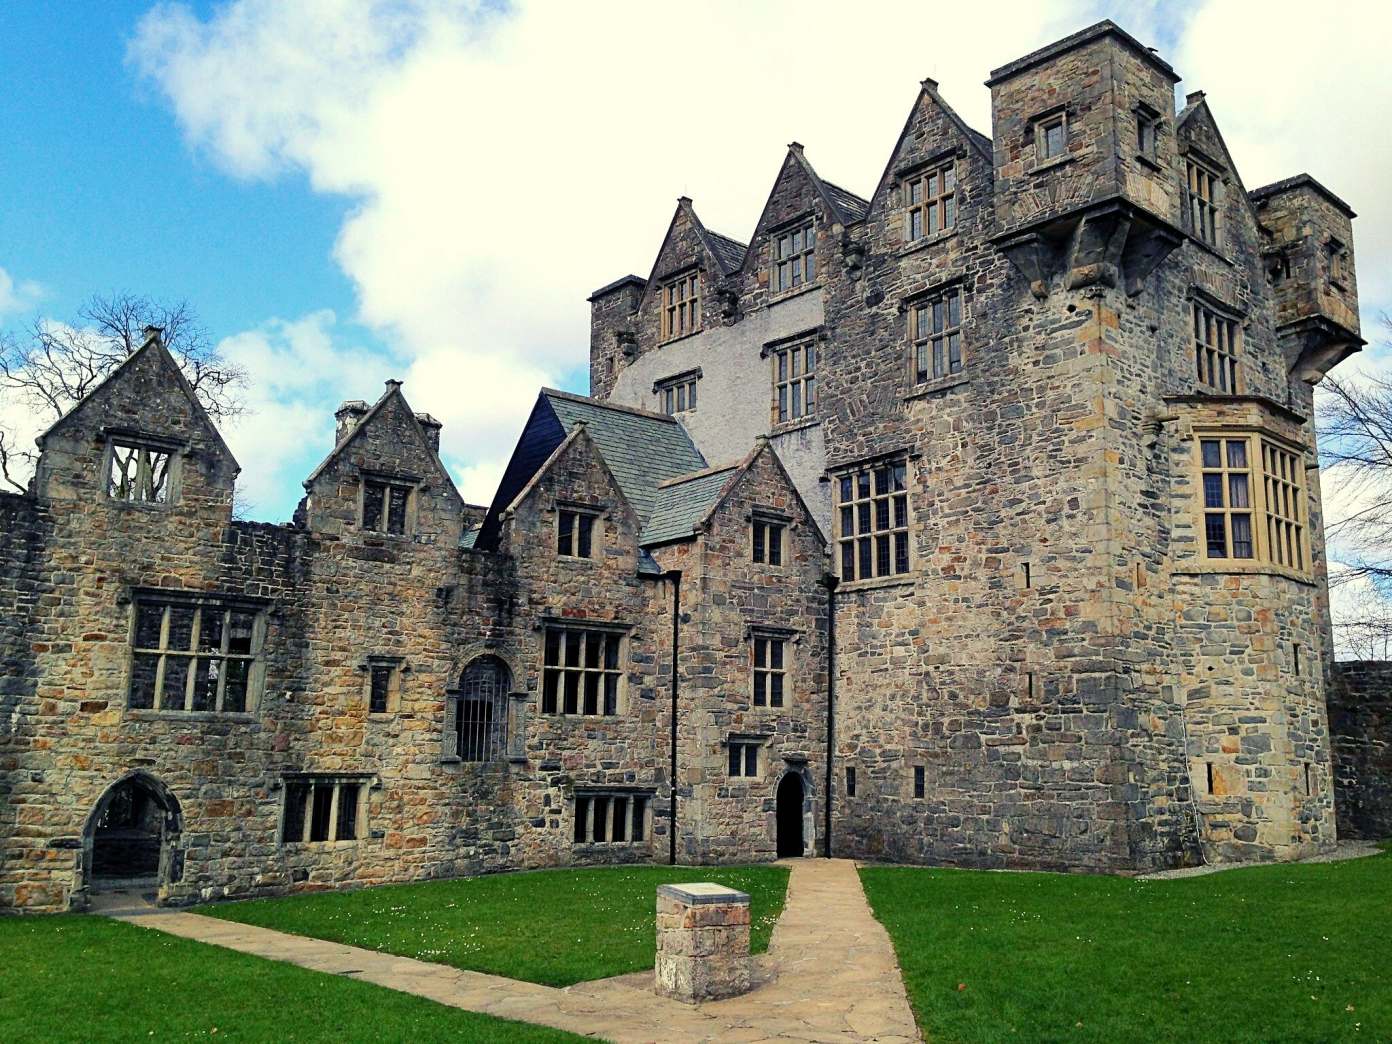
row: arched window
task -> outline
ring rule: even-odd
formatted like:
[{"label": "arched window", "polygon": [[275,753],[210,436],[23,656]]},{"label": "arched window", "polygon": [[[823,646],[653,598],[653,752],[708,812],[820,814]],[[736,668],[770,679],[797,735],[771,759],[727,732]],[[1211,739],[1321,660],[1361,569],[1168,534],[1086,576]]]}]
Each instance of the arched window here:
[{"label": "arched window", "polygon": [[505,754],[507,734],[507,703],[511,686],[510,671],[498,657],[486,656],[472,661],[464,671],[457,690],[447,694],[447,705],[445,750],[446,756],[469,762],[487,762],[497,760]]}]

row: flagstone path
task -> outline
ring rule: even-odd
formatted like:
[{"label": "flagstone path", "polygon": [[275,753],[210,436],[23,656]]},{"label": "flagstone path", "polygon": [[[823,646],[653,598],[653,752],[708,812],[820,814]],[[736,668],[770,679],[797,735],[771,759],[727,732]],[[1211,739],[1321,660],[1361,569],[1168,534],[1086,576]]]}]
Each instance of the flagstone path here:
[{"label": "flagstone path", "polygon": [[[651,971],[582,983],[559,989],[177,911],[115,912],[111,915],[137,925],[324,972],[347,975],[465,1009],[544,1025],[617,1042],[731,1041],[874,1042],[902,1044],[920,1040],[888,935],[870,913],[853,860],[790,860],[791,875],[785,908],[774,931],[768,953],[756,959],[756,989],[741,997],[691,1006],[654,995]],[[700,880],[700,870],[693,868],[691,880]]]}]

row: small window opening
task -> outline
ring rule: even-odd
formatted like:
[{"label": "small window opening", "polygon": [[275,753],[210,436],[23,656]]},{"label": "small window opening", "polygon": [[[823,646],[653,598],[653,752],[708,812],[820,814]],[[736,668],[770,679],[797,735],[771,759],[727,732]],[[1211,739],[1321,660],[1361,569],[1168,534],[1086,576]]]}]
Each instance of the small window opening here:
[{"label": "small window opening", "polygon": [[1214,768],[1214,764],[1210,761],[1205,763],[1206,767],[1206,775],[1207,793],[1212,796],[1215,791]]},{"label": "small window opening", "polygon": [[593,558],[593,538],[595,517],[592,513],[561,508],[558,512],[557,543],[557,553],[566,557]]},{"label": "small window opening", "polygon": [[1035,676],[1034,672],[1026,672],[1026,686],[1027,696],[1032,700],[1035,696]]},{"label": "small window opening", "polygon": [[363,491],[362,527],[365,531],[380,532],[392,535],[404,535],[407,530],[407,512],[411,491],[409,485],[369,479],[365,479]]},{"label": "small window opening", "polygon": [[166,504],[170,502],[170,471],[173,458],[170,452],[140,445],[111,441],[106,493],[111,499],[129,503]]},{"label": "small window opening", "polygon": [[784,534],[784,524],[755,519],[752,528],[752,558],[754,563],[778,566],[782,565]]},{"label": "small window opening", "polygon": [[362,799],[366,789],[365,780],[328,777],[305,777],[286,780],[284,786],[284,809],[281,838],[282,843],[315,843],[357,840],[360,834],[359,826],[362,812]]},{"label": "small window opening", "polygon": [[917,764],[914,768],[914,798],[923,798],[925,795],[926,786],[925,777],[925,767]]},{"label": "small window opening", "polygon": [[854,767],[847,767],[845,771],[846,789],[846,793],[848,797],[856,797],[856,771]]},{"label": "small window opening", "polygon": [[1024,589],[1030,589],[1032,585],[1031,564],[1027,562],[1022,563]]},{"label": "small window opening", "polygon": [[374,664],[369,667],[370,680],[369,713],[384,714],[388,711],[390,693],[392,688],[396,669],[394,665],[388,664]]},{"label": "small window opening", "polygon": [[755,637],[753,641],[753,702],[756,707],[766,706],[777,708],[784,706],[786,674],[785,661],[785,639],[774,637]]},{"label": "small window opening", "polygon": [[645,794],[589,792],[576,794],[574,802],[573,842],[581,844],[630,844],[643,842],[647,835],[647,816],[651,795]]},{"label": "small window opening", "polygon": [[1039,122],[1036,126],[1036,156],[1038,163],[1065,155],[1067,144],[1067,130],[1065,114],[1059,113]]},{"label": "small window opening", "polygon": [[1293,651],[1293,661],[1294,673],[1298,675],[1302,674],[1301,667],[1301,646],[1297,643],[1293,643],[1292,649]]},{"label": "small window opening", "polygon": [[735,778],[755,778],[759,775],[758,768],[758,755],[760,743],[753,741],[731,741],[728,745],[728,760],[729,776]]},{"label": "small window opening", "polygon": [[1304,788],[1305,796],[1309,796],[1313,795],[1312,782],[1311,766],[1309,762],[1303,763]]}]

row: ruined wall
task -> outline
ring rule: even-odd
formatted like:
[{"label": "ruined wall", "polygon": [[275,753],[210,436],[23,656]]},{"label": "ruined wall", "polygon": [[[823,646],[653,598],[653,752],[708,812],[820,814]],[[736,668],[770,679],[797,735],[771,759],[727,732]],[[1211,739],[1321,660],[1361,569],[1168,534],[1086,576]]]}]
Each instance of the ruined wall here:
[{"label": "ruined wall", "polygon": [[1329,723],[1333,749],[1334,788],[1340,837],[1378,841],[1392,838],[1392,665],[1385,661],[1344,661],[1334,664],[1332,683],[1328,690]]}]

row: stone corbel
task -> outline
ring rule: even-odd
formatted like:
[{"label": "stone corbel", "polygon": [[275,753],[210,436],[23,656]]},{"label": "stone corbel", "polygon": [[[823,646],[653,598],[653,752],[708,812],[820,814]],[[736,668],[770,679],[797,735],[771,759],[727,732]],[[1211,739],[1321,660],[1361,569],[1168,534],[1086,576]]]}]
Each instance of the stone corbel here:
[{"label": "stone corbel", "polygon": [[848,277],[853,281],[857,280],[862,276],[865,260],[865,250],[863,244],[853,241],[848,233],[843,233],[841,241],[841,258]]},{"label": "stone corbel", "polygon": [[1031,292],[1037,299],[1044,300],[1048,295],[1049,279],[1056,266],[1057,248],[1039,231],[1030,231],[1014,237],[1000,244],[1000,248],[1015,268],[1028,280]]},{"label": "stone corbel", "polygon": [[1367,342],[1353,331],[1322,317],[1315,316],[1295,321],[1279,328],[1278,333],[1292,377],[1311,385],[1317,385],[1333,367],[1362,348]]},{"label": "stone corbel", "polygon": [[716,288],[716,296],[722,319],[727,323],[736,322],[740,317],[739,294],[736,288],[728,284],[723,283]]},{"label": "stone corbel", "polygon": [[638,350],[636,334],[633,330],[623,329],[615,329],[614,334],[616,345],[624,358],[631,360],[637,356]]}]

